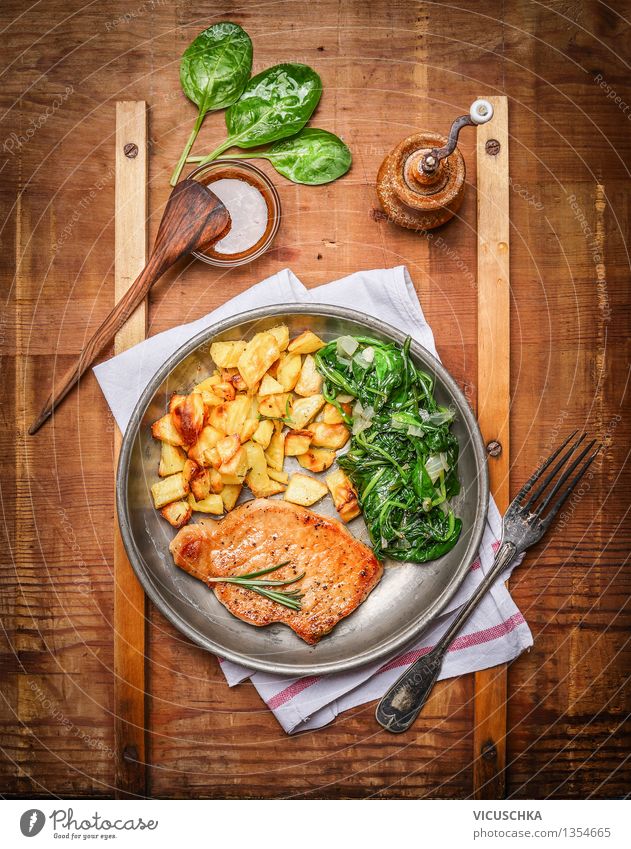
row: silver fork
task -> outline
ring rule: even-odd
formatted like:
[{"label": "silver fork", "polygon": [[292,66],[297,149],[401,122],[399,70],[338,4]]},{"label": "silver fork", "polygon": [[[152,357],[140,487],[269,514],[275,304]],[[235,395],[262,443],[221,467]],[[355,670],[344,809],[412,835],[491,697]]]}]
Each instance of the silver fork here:
[{"label": "silver fork", "polygon": [[[459,613],[447,631],[432,650],[414,663],[395,683],[379,702],[376,711],[376,719],[388,732],[399,733],[407,731],[416,719],[435,685],[447,650],[472,612],[491,586],[514,559],[541,539],[550,527],[554,519],[600,450],[600,446],[585,460],[595,444],[595,439],[584,445],[547,494],[543,497],[550,484],[583,443],[587,435],[583,433],[559,459],[534,492],[533,487],[577,433],[575,430],[541,466],[525,484],[510,505],[503,519],[502,540],[491,569]],[[570,481],[564,485],[582,462],[583,464]]]}]

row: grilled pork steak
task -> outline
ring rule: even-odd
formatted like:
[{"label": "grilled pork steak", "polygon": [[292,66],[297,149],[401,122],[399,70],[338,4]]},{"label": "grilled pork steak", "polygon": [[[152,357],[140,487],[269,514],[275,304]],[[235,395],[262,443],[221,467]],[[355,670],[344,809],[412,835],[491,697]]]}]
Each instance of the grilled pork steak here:
[{"label": "grilled pork steak", "polygon": [[251,590],[233,584],[210,584],[217,598],[233,615],[257,627],[276,622],[285,623],[307,643],[314,644],[362,603],[381,578],[382,566],[369,548],[352,536],[340,522],[318,515],[307,509],[282,500],[254,499],[233,510],[223,520],[183,526],[169,546],[177,566],[204,582],[210,577],[233,576],[257,571],[289,560],[289,564],[269,575],[270,579],[285,580],[305,572],[305,578],[287,589],[298,589],[303,595],[300,611],[294,611],[259,595]]}]

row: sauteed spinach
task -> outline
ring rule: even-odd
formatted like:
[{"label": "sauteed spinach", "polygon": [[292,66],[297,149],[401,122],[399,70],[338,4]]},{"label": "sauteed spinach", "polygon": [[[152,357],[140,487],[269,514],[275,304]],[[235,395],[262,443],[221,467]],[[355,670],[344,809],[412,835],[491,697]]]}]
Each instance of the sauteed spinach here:
[{"label": "sauteed spinach", "polygon": [[335,405],[352,431],[351,448],[338,461],[356,487],[373,546],[378,556],[420,563],[440,557],[456,545],[463,525],[449,505],[449,499],[458,494],[460,486],[457,474],[458,443],[450,428],[454,412],[438,405],[433,394],[433,379],[415,366],[410,357],[410,338],[401,346],[362,336],[346,336],[329,343],[315,355],[317,367],[323,378],[323,393],[327,401]]}]

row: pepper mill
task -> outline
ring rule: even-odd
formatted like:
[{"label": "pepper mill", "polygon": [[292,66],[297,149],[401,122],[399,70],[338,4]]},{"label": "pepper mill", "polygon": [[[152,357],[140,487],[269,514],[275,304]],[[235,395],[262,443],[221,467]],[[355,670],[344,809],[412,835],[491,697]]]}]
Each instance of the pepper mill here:
[{"label": "pepper mill", "polygon": [[436,228],[451,219],[459,209],[464,197],[466,168],[464,158],[456,146],[460,130],[466,126],[476,126],[488,122],[493,117],[493,107],[488,100],[478,99],[472,104],[469,114],[458,117],[451,126],[448,139],[436,133],[424,131],[406,138],[386,156],[379,170],[377,178],[377,193],[383,210],[394,223],[410,229],[425,230]]}]

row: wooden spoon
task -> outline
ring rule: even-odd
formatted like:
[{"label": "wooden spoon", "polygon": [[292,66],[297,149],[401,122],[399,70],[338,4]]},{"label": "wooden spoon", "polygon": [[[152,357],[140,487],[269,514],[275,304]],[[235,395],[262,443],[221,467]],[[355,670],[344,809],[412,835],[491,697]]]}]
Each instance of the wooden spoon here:
[{"label": "wooden spoon", "polygon": [[32,436],[50,416],[98,355],[124,324],[158,279],[181,257],[195,250],[201,250],[210,246],[226,234],[230,228],[231,220],[228,211],[216,195],[202,183],[186,178],[176,185],[169,198],[160,224],[152,253],[146,266],[125,295],[106,318],[80,353],[77,361],[56,383],[40,414],[30,427],[28,433]]}]

